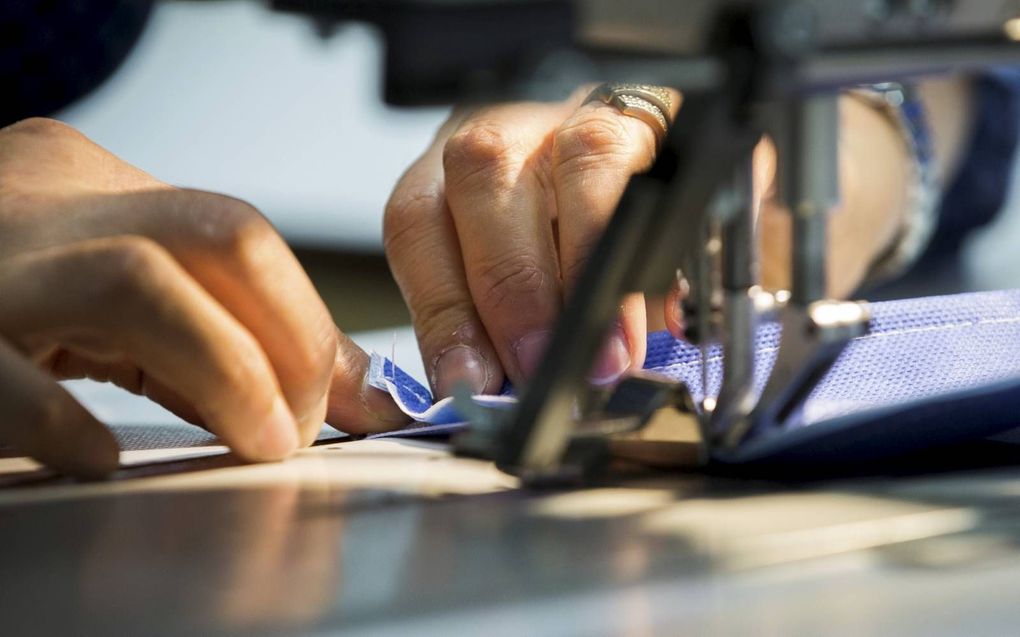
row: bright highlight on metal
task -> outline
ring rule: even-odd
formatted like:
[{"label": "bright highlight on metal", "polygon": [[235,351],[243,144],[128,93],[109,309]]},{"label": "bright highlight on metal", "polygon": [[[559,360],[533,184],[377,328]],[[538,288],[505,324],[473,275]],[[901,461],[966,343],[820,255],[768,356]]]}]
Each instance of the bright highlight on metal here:
[{"label": "bright highlight on metal", "polygon": [[1011,40],[1020,41],[1020,17],[1016,17],[1005,22],[1003,28],[1004,32]]}]

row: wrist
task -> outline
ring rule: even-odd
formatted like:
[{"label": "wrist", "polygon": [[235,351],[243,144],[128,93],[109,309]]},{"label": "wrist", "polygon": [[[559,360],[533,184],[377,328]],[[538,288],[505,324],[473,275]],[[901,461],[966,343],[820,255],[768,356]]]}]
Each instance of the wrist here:
[{"label": "wrist", "polygon": [[[884,121],[884,126],[872,126],[870,136],[858,135],[866,129],[844,121],[849,140],[867,139],[876,146],[885,140],[886,149],[861,148],[853,165],[871,172],[857,187],[877,191],[881,196],[870,216],[885,216],[885,220],[876,218],[876,230],[885,230],[876,234],[881,240],[871,251],[872,258],[862,279],[872,283],[891,278],[901,274],[920,258],[934,231],[939,194],[936,164],[927,114],[922,102],[913,89],[895,84],[888,84],[848,91],[846,113],[858,113],[861,118],[868,112]],[[875,166],[881,167],[882,173],[875,174]]]}]

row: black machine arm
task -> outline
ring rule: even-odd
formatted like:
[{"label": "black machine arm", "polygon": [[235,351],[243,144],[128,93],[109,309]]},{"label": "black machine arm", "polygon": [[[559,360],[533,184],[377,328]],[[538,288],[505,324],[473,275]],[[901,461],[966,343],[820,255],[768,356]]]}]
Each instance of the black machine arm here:
[{"label": "black machine arm", "polygon": [[269,0],[272,9],[309,15],[326,35],[348,20],[376,25],[386,40],[385,98],[394,105],[444,104],[475,99],[492,101],[541,94],[544,89],[618,78],[692,89],[719,82],[722,69],[710,53],[713,28],[723,14],[744,11],[763,16],[759,30],[772,32],[767,45],[798,59],[799,65],[788,69],[787,83],[799,86],[839,86],[948,71],[974,69],[1009,61],[1013,57],[1002,45],[1020,30],[1020,0],[682,0],[309,0]]}]

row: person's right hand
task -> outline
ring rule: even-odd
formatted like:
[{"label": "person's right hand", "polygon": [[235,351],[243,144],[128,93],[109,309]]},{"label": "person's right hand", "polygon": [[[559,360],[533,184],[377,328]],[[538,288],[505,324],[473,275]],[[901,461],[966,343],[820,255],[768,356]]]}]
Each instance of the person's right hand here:
[{"label": "person's right hand", "polygon": [[[656,137],[651,125],[600,102],[585,103],[586,87],[564,102],[499,104],[454,114],[395,187],[386,211],[385,243],[392,270],[409,306],[433,391],[444,397],[461,381],[477,392],[498,392],[505,377],[517,385],[527,380],[542,357],[556,317],[620,199],[631,176],[652,166],[656,153]],[[830,218],[828,295],[844,299],[861,283],[878,256],[887,252],[904,225],[910,164],[901,132],[886,114],[849,96],[841,101],[840,182],[841,209]],[[679,282],[663,302],[646,303],[640,294],[622,300],[617,321],[589,377],[595,383],[608,383],[643,364],[648,326],[663,326],[680,339],[686,332],[679,301],[686,292]],[[790,215],[777,195],[777,159],[775,146],[764,138],[753,151],[753,205],[758,212],[763,284],[770,289],[790,289]],[[936,128],[935,145],[941,157],[954,155],[945,141],[945,124]],[[943,112],[960,113],[958,101]]]},{"label": "person's right hand", "polygon": [[407,421],[385,394],[364,385],[369,358],[336,328],[325,306],[292,253],[267,220],[248,204],[222,195],[171,187],[114,157],[71,128],[53,120],[33,119],[0,130],[0,380],[0,440],[56,469],[75,474],[97,475],[117,468],[117,443],[104,427],[56,383],[55,379],[87,377],[113,382],[155,400],[177,414],[216,433],[244,460],[274,460],[312,442],[325,419],[351,433],[393,428]]},{"label": "person's right hand", "polygon": [[[397,184],[387,206],[384,232],[387,257],[411,311],[429,380],[438,396],[448,396],[457,382],[466,382],[474,392],[497,392],[506,378],[519,385],[534,371],[545,351],[555,319],[631,177],[651,166],[657,151],[656,131],[647,123],[600,102],[583,103],[591,87],[585,87],[564,102],[500,104],[454,115],[442,128],[433,143]],[[591,373],[592,382],[606,383],[643,364],[646,344],[645,304],[641,295],[630,295],[621,305],[618,322]]]}]

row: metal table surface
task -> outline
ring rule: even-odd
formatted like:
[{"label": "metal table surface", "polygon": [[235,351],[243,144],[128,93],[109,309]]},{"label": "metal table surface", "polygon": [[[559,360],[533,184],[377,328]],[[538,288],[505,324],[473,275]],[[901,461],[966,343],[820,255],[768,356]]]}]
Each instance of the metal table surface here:
[{"label": "metal table surface", "polygon": [[[486,463],[449,456],[440,442],[330,440],[279,464],[240,466],[213,440],[142,399],[93,383],[70,383],[69,389],[122,437],[124,466],[112,481],[84,484],[53,477],[19,458],[0,457],[0,634],[237,635],[347,634],[382,635],[571,635],[720,634],[724,635],[1013,634],[1020,617],[1020,446],[986,442],[859,469],[857,475],[728,476],[697,473],[660,475],[575,491],[527,492]],[[412,374],[423,375],[410,331],[356,334],[363,348],[393,352]]]},{"label": "metal table surface", "polygon": [[990,442],[904,464],[868,468],[870,475],[809,481],[694,474],[658,475],[574,491],[527,493],[484,462],[451,458],[440,443],[354,440],[315,447],[280,465],[240,466],[225,454],[125,469],[112,482],[88,484],[18,473],[0,491],[0,616],[4,635],[37,634],[225,635],[230,634],[640,634],[1013,634],[1019,615],[1020,452]]}]

